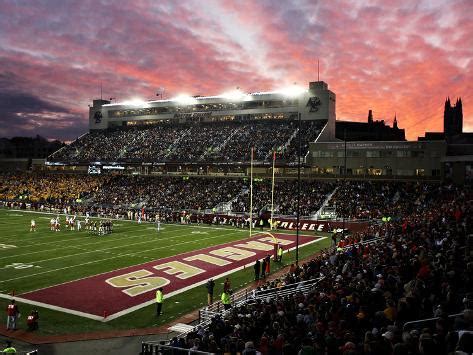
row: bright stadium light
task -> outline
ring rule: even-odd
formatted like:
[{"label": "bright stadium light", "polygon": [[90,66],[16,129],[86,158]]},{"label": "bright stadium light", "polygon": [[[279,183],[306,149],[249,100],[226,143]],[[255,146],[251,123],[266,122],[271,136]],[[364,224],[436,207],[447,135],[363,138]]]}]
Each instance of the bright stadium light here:
[{"label": "bright stadium light", "polygon": [[219,96],[226,99],[230,101],[245,101],[248,95],[244,93],[238,88],[237,89],[225,92]]},{"label": "bright stadium light", "polygon": [[190,105],[195,104],[197,103],[197,99],[191,96],[183,94],[181,94],[177,96],[171,99],[171,100],[183,105]]},{"label": "bright stadium light", "polygon": [[296,97],[306,92],[306,89],[303,87],[295,84],[277,91],[279,93],[287,97]]},{"label": "bright stadium light", "polygon": [[139,98],[133,98],[130,100],[128,100],[120,103],[120,104],[125,105],[133,106],[138,107],[143,107],[147,105],[147,102]]}]

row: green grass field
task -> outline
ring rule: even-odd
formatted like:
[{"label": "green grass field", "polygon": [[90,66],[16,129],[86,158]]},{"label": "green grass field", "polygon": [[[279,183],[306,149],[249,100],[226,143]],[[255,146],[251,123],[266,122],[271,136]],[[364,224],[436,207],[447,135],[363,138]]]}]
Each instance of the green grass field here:
[{"label": "green grass field", "polygon": [[[13,291],[18,294],[73,280],[194,250],[243,239],[249,235],[248,230],[225,227],[187,225],[162,225],[163,229],[157,236],[154,226],[150,224],[139,224],[127,221],[115,221],[113,234],[100,237],[90,235],[88,231],[71,231],[63,229],[59,232],[49,231],[49,221],[52,215],[0,209],[0,293],[9,294]],[[40,317],[40,326],[39,333],[49,335],[106,330],[129,329],[150,327],[169,322],[173,319],[203,306],[206,299],[206,289],[202,285],[166,300],[164,317],[156,319],[153,305],[105,323],[39,307]],[[235,289],[243,287],[253,280],[253,271],[249,268],[232,274],[232,284]],[[326,239],[299,249],[299,258],[303,259],[328,246],[331,240]],[[37,307],[19,303],[22,314],[28,314],[30,310]],[[37,232],[29,232],[31,218],[36,220]],[[295,252],[284,259],[284,266],[293,262]],[[0,298],[0,307],[6,308],[8,300]],[[216,290],[221,288],[222,280],[216,280]],[[26,328],[24,317],[20,321],[20,328]],[[206,234],[198,233],[205,230]]]}]

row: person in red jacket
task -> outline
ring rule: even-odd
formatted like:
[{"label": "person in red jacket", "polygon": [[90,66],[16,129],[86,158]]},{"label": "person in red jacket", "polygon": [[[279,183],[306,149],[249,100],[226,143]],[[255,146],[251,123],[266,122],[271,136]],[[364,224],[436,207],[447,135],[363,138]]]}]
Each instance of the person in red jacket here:
[{"label": "person in red jacket", "polygon": [[27,322],[28,330],[33,331],[38,329],[38,326],[39,314],[37,310],[32,310],[30,315],[27,318]]},{"label": "person in red jacket", "polygon": [[11,303],[8,305],[6,310],[7,314],[7,330],[14,330],[18,329],[16,327],[17,321],[19,314],[19,309],[17,305],[15,304],[15,300],[11,300]]}]

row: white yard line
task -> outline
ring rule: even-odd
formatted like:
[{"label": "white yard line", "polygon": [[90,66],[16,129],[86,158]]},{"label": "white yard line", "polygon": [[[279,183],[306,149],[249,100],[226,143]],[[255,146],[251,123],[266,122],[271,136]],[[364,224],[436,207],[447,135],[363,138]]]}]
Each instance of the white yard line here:
[{"label": "white yard line", "polygon": [[[108,238],[99,242],[92,242],[87,245],[92,245],[99,244],[107,242],[113,242],[120,241],[126,239],[131,239],[142,236],[151,235],[148,233],[142,234],[142,233],[130,235],[126,233],[121,233],[121,234],[112,238]],[[36,246],[53,245],[57,244],[60,245],[63,243],[69,243],[72,241],[81,241],[77,239],[67,240],[69,239],[63,239],[42,243],[30,243],[26,245],[24,244],[17,248]],[[179,225],[169,224],[166,228],[166,232],[163,232],[162,234],[170,232],[174,230],[178,230],[183,226]],[[49,236],[41,236],[41,240],[58,237],[56,236],[54,231],[51,231],[52,234]],[[233,228],[213,228],[211,229],[224,230],[240,230]],[[198,228],[212,228],[210,227],[206,227],[190,225],[185,226],[187,227]],[[28,242],[31,240],[38,240],[38,237],[32,237],[25,241]],[[20,254],[23,255],[29,255],[38,252],[31,252],[33,253]],[[20,235],[12,235],[7,237],[9,238],[18,236]],[[13,256],[9,256],[5,257],[0,257],[0,259],[6,258],[10,258]],[[27,239],[22,236],[22,243]],[[74,231],[68,231],[72,233],[77,233]],[[85,233],[85,230],[80,233]],[[61,232],[61,237],[64,236]],[[7,241],[11,243],[10,239]],[[51,249],[54,250],[59,250],[57,249]]]},{"label": "white yard line", "polygon": [[[101,259],[79,264],[69,266],[61,268],[53,269],[37,273],[21,276],[5,280],[0,280],[0,283],[3,283],[31,277],[48,273],[58,271],[60,271],[80,266],[93,264],[94,263],[110,260],[126,256],[133,256],[140,253],[144,252],[148,252],[153,250],[164,249],[169,248],[169,246],[165,246],[157,248],[150,249],[137,253],[128,253],[117,255],[113,257]],[[174,244],[175,245],[182,245],[192,243],[200,242],[204,240],[216,239],[221,237],[221,235],[217,236],[196,240],[193,240],[185,242]],[[74,254],[77,255],[82,255],[86,253],[84,253]],[[149,259],[152,261],[157,259]],[[135,265],[125,266],[128,267]],[[90,276],[95,276],[94,274]]]},{"label": "white yard line", "polygon": [[[89,250],[85,248],[78,246],[73,246],[69,247],[77,249],[85,251],[84,252],[73,254],[56,257],[37,261],[31,261],[31,263],[36,264],[49,261],[67,258],[69,257],[80,256],[87,254],[99,252],[105,253],[109,253],[109,251],[114,249],[125,248],[125,245],[121,245],[117,246],[103,249]],[[149,251],[162,249],[165,248],[169,248],[172,246],[163,246],[155,248],[143,250],[143,251],[135,253],[127,253],[126,255],[132,256],[136,256],[140,253],[144,253]],[[176,235],[178,236],[166,238],[166,240],[172,240],[181,238],[188,237],[188,234]],[[156,244],[157,240],[142,241],[144,242],[135,243],[132,245],[139,245],[151,243]],[[230,235],[236,232],[230,232],[232,233],[220,234],[218,237]],[[183,243],[173,244],[174,245],[179,245],[189,243],[188,241]],[[190,241],[193,242],[197,242],[203,240],[201,239],[197,240]]]},{"label": "white yard line", "polygon": [[[123,234],[117,237],[115,236],[108,236],[104,239],[100,241],[95,241],[87,244],[87,246],[98,244],[102,244],[110,242],[116,243],[118,241],[122,241],[128,239],[140,238],[146,236],[150,236],[150,233],[136,233],[132,235],[127,234]],[[31,244],[26,246],[22,245],[17,248],[35,246],[41,246],[53,244],[57,244],[66,243],[74,241],[80,242],[79,246],[73,246],[67,245],[67,247],[79,247],[83,244],[84,240],[78,239],[71,240],[64,240],[53,242],[39,243]],[[32,252],[29,253],[18,254],[0,257],[0,259],[12,258],[18,256],[22,256],[45,252],[45,250],[40,251]],[[47,252],[55,250],[63,250],[64,246],[60,248],[51,249],[47,250]],[[93,237],[93,239],[86,239],[88,240],[92,240],[97,238]],[[156,239],[152,240],[156,242]],[[155,238],[155,236],[152,237]],[[103,237],[98,237],[99,238]]]}]

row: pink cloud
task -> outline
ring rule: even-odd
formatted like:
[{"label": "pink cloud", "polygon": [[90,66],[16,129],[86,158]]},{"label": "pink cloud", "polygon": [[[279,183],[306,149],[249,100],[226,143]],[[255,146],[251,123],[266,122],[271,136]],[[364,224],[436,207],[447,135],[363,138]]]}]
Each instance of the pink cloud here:
[{"label": "pink cloud", "polygon": [[399,0],[375,1],[368,6],[352,1],[313,2],[309,1],[216,1],[200,2],[195,0],[186,2],[120,2],[72,1],[64,3],[1,2],[0,8],[0,49],[1,73],[14,75],[15,79],[8,86],[22,92],[28,92],[70,113],[61,115],[65,133],[71,127],[63,122],[70,117],[81,117],[81,128],[86,125],[87,105],[98,93],[102,81],[105,96],[123,99],[134,96],[152,99],[158,87],[165,87],[167,97],[183,92],[194,94],[214,94],[238,86],[249,91],[266,90],[291,82],[303,84],[316,79],[316,59],[321,59],[321,77],[337,95],[337,118],[365,120],[369,109],[373,109],[376,118],[391,121],[396,112],[401,127],[406,128],[408,139],[413,139],[427,131],[442,130],[443,99],[462,95],[464,103],[465,128],[472,128],[473,56],[473,7],[469,0],[460,0],[445,4],[426,1],[412,2]]}]

